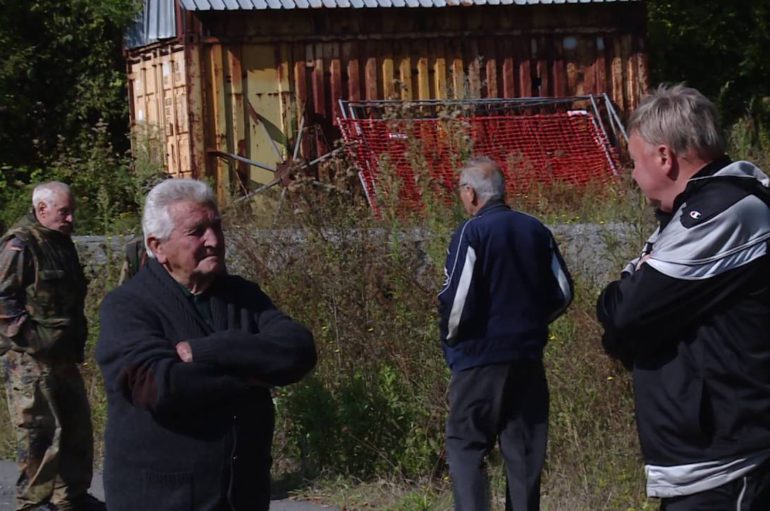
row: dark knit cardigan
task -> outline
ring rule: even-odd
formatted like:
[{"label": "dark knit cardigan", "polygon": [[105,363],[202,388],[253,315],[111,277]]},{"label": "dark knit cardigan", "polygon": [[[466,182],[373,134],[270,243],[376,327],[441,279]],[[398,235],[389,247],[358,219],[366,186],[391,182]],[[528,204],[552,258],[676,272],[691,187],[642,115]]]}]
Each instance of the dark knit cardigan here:
[{"label": "dark knit cardigan", "polygon": [[[315,364],[316,356],[312,334],[304,327],[279,311],[257,285],[238,277],[222,275],[209,290],[213,327],[206,323],[177,282],[153,259],[131,280],[108,295],[100,308],[101,332],[95,353],[106,385],[108,416],[105,438],[104,482],[108,508],[112,511],[221,511],[268,511],[270,494],[270,450],[274,425],[274,410],[268,386],[289,384],[300,380]],[[175,343],[189,341],[193,355],[193,363],[183,363],[176,354]]]}]

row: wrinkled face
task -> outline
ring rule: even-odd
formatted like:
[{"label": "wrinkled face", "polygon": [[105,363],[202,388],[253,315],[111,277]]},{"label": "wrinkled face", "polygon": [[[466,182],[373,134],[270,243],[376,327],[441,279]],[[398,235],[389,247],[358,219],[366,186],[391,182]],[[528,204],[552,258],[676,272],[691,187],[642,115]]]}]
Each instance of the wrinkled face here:
[{"label": "wrinkled face", "polygon": [[628,149],[634,164],[632,176],[644,194],[653,206],[666,210],[667,199],[671,192],[673,182],[669,175],[670,163],[668,156],[668,150],[663,146],[650,144],[641,137],[635,130],[629,137]]},{"label": "wrinkled face", "polygon": [[74,200],[70,194],[65,192],[54,193],[53,198],[46,203],[42,202],[38,203],[35,208],[35,215],[39,223],[45,227],[50,229],[59,231],[69,236],[72,232],[74,228],[74,219],[75,205]]},{"label": "wrinkled face", "polygon": [[167,240],[159,240],[150,236],[150,246],[157,259],[177,281],[191,289],[195,288],[201,282],[209,281],[216,275],[223,272],[225,268],[225,248],[220,216],[215,207],[190,201],[180,201],[171,205],[168,210],[174,228]]}]

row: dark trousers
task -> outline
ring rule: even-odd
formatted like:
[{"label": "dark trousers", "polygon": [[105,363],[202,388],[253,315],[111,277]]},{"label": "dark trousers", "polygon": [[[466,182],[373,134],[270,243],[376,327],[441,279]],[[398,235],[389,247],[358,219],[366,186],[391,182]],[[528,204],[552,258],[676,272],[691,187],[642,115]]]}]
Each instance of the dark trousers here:
[{"label": "dark trousers", "polygon": [[540,509],[540,477],[545,457],[547,434],[549,395],[542,361],[491,365],[469,369],[453,374],[449,391],[449,414],[446,426],[446,448],[453,488],[456,511],[479,511],[491,509],[485,459],[499,438],[500,449],[505,465],[507,480],[506,511],[531,511]]},{"label": "dark trousers", "polygon": [[770,459],[751,472],[740,478],[731,482],[713,489],[687,496],[661,499],[660,511],[765,511],[770,510]]}]

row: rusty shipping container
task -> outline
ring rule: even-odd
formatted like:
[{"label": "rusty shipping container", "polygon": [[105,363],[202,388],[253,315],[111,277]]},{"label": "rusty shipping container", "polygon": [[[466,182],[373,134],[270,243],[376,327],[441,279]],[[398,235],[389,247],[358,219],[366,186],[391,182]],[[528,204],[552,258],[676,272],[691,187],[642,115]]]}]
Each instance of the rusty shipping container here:
[{"label": "rusty shipping container", "polygon": [[335,125],[340,100],[384,99],[501,98],[536,96],[565,96],[608,93],[621,112],[633,109],[648,86],[647,60],[644,42],[645,7],[643,1],[488,0],[469,0],[452,6],[441,0],[402,1],[394,0],[327,0],[308,3],[296,0],[145,0],[145,27],[149,9],[166,25],[153,40],[139,42],[127,51],[131,114],[135,143],[154,141],[165,148],[165,160],[172,175],[214,179],[220,191],[271,181],[273,174],[245,161],[260,162],[270,168],[289,156],[302,117],[312,136],[302,138],[303,156],[326,152],[339,135]]}]

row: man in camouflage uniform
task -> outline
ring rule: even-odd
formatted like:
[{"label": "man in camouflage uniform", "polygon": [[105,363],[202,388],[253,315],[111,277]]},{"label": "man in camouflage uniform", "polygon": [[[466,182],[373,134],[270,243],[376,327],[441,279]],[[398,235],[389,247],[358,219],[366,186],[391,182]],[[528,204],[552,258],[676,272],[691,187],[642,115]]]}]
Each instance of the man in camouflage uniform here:
[{"label": "man in camouflage uniform", "polygon": [[125,255],[119,278],[118,285],[121,285],[132,277],[146,264],[148,257],[143,236],[139,235],[134,237],[127,242],[125,248]]},{"label": "man in camouflage uniform", "polygon": [[57,510],[80,511],[104,509],[100,502],[87,494],[92,475],[93,450],[89,403],[77,364],[83,361],[87,327],[83,309],[87,283],[70,235],[73,229],[74,201],[68,186],[57,181],[37,186],[33,192],[33,211],[14,225],[0,240],[0,352],[4,352],[3,360],[7,398],[12,422],[16,428],[17,452],[20,473],[17,483],[17,510],[53,511]]}]

